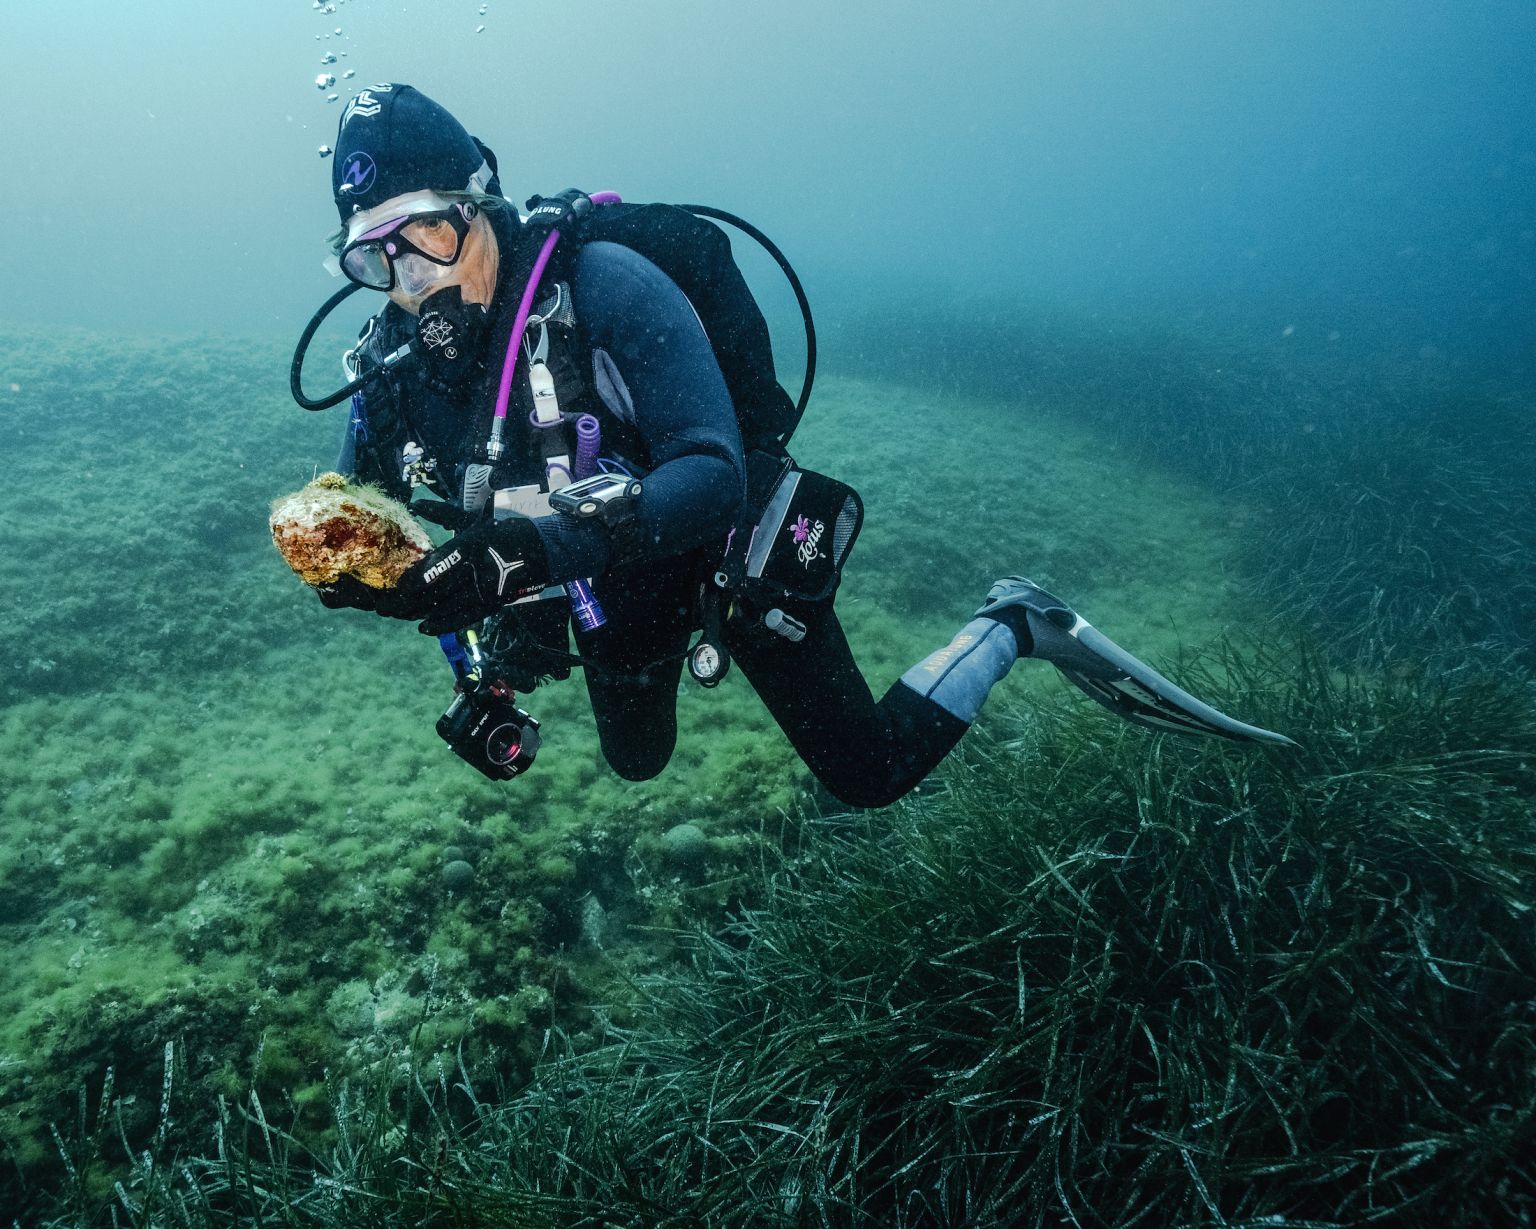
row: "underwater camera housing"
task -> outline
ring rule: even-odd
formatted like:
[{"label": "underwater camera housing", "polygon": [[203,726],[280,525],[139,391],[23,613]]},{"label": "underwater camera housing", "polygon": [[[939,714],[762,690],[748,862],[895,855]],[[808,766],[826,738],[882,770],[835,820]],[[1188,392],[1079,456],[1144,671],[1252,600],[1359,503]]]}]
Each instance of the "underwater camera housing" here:
[{"label": "underwater camera housing", "polygon": [[487,777],[496,780],[509,780],[523,774],[532,764],[540,744],[539,722],[516,705],[511,691],[499,682],[486,683],[467,678],[436,725],[437,732],[455,753]]},{"label": "underwater camera housing", "polygon": [[[438,637],[455,677],[455,697],[436,724],[437,733],[459,757],[493,780],[510,780],[529,769],[540,746],[539,722],[515,703],[517,691],[530,692],[546,680],[569,678],[573,658],[564,651],[569,612],[564,602],[537,602],[525,613],[507,608],[489,617],[479,627]],[[558,647],[548,646],[543,640],[553,640]]]}]

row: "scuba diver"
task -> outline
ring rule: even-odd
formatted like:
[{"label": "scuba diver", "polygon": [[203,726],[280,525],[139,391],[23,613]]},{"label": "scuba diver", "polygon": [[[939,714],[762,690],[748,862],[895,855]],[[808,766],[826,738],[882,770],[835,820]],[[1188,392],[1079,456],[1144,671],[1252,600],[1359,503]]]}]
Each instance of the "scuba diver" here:
[{"label": "scuba diver", "polygon": [[[410,503],[411,512],[453,533],[386,590],[343,576],[319,589],[323,603],[410,621],[443,640],[462,691],[438,728],[458,753],[490,776],[512,777],[530,761],[537,723],[510,703],[514,694],[582,666],[603,755],[616,773],[635,782],[660,774],[675,748],[677,690],[684,662],[698,682],[713,686],[734,660],[815,777],[844,805],[875,808],[900,798],[924,778],[964,736],[990,691],[1021,657],[1049,662],[1092,698],[1135,723],[1246,741],[1290,742],[1282,736],[1231,719],[1186,693],[1110,641],[1059,600],[1021,576],[999,579],[950,643],[914,664],[877,702],[858,669],[834,608],[834,591],[863,514],[850,487],[796,466],[784,448],[809,392],[815,337],[799,283],[777,249],[741,220],[700,206],[632,205],[574,191],[529,201],[526,217],[502,196],[495,155],[445,109],[406,84],[381,84],[360,92],[342,112],[331,173],[341,230],[332,238],[335,261],[350,282],[310,321],[293,360],[293,394],[307,409],[353,401],[338,469]],[[765,244],[790,277],[805,315],[810,350],[806,387],[797,406],[775,380],[765,324],[709,215],[743,227]],[[318,325],[342,298],[363,287],[388,296],[346,357],[347,386],[322,400],[305,397],[299,384],[304,352]],[[508,718],[512,735],[487,743],[477,715],[486,705]]]}]

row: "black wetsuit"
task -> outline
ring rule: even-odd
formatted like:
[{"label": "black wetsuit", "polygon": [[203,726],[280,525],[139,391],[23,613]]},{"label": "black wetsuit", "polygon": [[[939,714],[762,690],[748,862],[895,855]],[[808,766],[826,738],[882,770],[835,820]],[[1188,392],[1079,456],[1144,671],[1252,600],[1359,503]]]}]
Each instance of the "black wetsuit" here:
[{"label": "black wetsuit", "polygon": [[[599,241],[585,245],[569,271],[571,300],[592,353],[590,384],[634,456],[624,457],[646,470],[636,528],[611,566],[607,531],[557,515],[537,520],[555,581],[588,576],[608,621],[595,632],[575,630],[603,755],[626,780],[647,780],[665,768],[676,742],[675,702],[685,651],[698,624],[699,588],[706,555],[719,550],[742,505],[744,462],[735,413],[707,337],[685,296],[658,268],[627,248]],[[862,677],[829,600],[815,605],[785,606],[808,628],[804,639],[793,643],[740,616],[725,621],[724,644],[804,761],[832,794],[850,806],[882,806],[905,794],[943,758],[967,728],[966,723],[898,681],[877,704]],[[409,437],[432,457],[446,489],[453,491],[485,428],[500,353],[482,358],[486,376],[453,398],[402,381],[395,396]],[[390,487],[399,481],[376,451],[355,450],[350,430],[339,466]],[[502,319],[511,288],[504,284],[498,294]],[[525,430],[508,441],[528,449]],[[539,469],[530,458],[527,480]]]}]

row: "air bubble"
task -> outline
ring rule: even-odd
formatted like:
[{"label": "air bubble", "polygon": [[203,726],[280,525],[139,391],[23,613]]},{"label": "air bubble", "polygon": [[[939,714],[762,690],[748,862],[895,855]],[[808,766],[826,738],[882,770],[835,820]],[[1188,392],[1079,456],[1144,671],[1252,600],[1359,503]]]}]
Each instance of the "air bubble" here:
[{"label": "air bubble", "polygon": [[352,79],[356,74],[356,70],[348,68],[343,74],[343,79]]},{"label": "air bubble", "polygon": [[334,30],[334,34],[339,37],[343,35],[343,31],[341,27],[336,27]]},{"label": "air bubble", "polygon": [[321,61],[322,65],[327,65],[335,63],[337,59],[336,54],[327,52],[322,56]]},{"label": "air bubble", "polygon": [[478,34],[483,32],[487,28],[483,24],[476,27],[475,33]]},{"label": "air bubble", "polygon": [[488,4],[481,4],[478,11],[479,15],[485,15],[488,10]]},{"label": "air bubble", "polygon": [[337,101],[339,97],[338,93],[332,93],[327,96],[326,102],[333,103]]},{"label": "air bubble", "polygon": [[315,85],[317,89],[323,91],[334,85],[336,79],[333,74],[321,73],[315,79]]}]

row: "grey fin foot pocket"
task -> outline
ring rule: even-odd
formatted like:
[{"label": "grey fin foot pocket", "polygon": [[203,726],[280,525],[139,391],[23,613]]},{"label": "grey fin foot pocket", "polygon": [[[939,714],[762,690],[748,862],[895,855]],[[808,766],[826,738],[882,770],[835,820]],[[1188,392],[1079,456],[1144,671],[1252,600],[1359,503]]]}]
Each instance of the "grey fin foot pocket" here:
[{"label": "grey fin foot pocket", "polygon": [[1297,746],[1294,741],[1284,735],[1236,720],[1189,694],[1108,638],[1060,600],[1023,577],[1007,577],[995,584],[976,614],[1012,622],[1021,610],[1033,644],[1028,656],[1054,664],[1071,683],[1122,718],[1150,728],[1208,735],[1231,740]]}]

